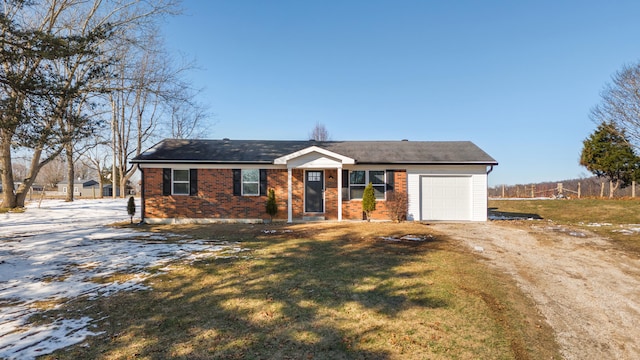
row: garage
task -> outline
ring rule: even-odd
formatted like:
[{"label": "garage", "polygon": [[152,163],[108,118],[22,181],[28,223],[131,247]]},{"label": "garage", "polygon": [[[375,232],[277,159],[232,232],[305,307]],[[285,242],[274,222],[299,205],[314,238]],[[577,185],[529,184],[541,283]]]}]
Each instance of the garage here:
[{"label": "garage", "polygon": [[407,170],[407,190],[409,201],[407,219],[417,221],[487,221],[487,167],[472,164],[459,166],[422,166]]},{"label": "garage", "polygon": [[420,216],[421,220],[441,220],[468,221],[472,219],[472,187],[471,176],[422,176],[420,180],[420,199],[421,207]]}]

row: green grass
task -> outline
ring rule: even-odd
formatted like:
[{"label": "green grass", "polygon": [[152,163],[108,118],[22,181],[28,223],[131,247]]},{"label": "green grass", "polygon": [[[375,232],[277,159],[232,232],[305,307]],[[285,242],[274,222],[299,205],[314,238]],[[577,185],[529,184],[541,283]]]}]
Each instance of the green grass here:
[{"label": "green grass", "polygon": [[640,201],[636,200],[598,199],[573,199],[571,200],[489,200],[489,207],[490,211],[497,214],[531,216],[595,232],[610,239],[624,250],[640,254],[640,234],[626,234],[619,231],[633,224],[640,224]]},{"label": "green grass", "polygon": [[531,301],[524,296],[510,278],[486,267],[471,253],[445,238],[430,237],[424,242],[393,242],[381,240],[380,236],[431,236],[428,226],[417,224],[365,223],[335,224],[271,225],[265,228],[277,230],[276,234],[263,234],[261,225],[223,225],[154,227],[147,230],[180,232],[193,236],[242,241],[242,246],[251,250],[240,257],[220,259],[209,258],[195,263],[178,265],[171,272],[155,276],[148,284],[153,290],[120,294],[96,301],[81,300],[58,311],[86,314],[100,320],[96,329],[105,333],[88,339],[85,344],[58,351],[44,359],[316,359],[514,359],[559,358],[552,332],[541,319]]}]

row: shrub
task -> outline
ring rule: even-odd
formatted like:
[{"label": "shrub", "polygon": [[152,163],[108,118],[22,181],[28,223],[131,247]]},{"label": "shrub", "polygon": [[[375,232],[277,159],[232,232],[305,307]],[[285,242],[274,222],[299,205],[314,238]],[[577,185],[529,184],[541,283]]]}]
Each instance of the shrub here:
[{"label": "shrub", "polygon": [[371,213],[376,209],[376,202],[375,195],[372,182],[371,182],[365,187],[362,200],[362,209],[366,216],[367,221],[370,221],[371,217]]},{"label": "shrub", "polygon": [[269,189],[268,194],[266,205],[266,212],[270,217],[271,221],[276,214],[277,214],[278,210],[274,189]]},{"label": "shrub", "polygon": [[406,220],[406,216],[408,211],[408,197],[406,192],[400,192],[392,191],[387,193],[387,199],[386,203],[390,220],[397,222],[401,222]]},{"label": "shrub", "polygon": [[128,213],[131,219],[131,225],[133,222],[133,220],[132,220],[135,213],[135,207],[136,209],[135,201],[133,196],[131,196],[128,201],[127,208]]}]

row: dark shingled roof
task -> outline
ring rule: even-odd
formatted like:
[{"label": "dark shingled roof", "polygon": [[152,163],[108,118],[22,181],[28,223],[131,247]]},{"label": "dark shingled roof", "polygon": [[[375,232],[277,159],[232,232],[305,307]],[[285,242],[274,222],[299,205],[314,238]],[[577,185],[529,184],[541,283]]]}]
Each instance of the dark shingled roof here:
[{"label": "dark shingled roof", "polygon": [[497,165],[497,161],[474,144],[468,141],[297,141],[251,140],[191,140],[165,139],[140,155],[131,160],[132,163],[240,163],[272,164],[275,159],[312,146],[316,146],[353,159],[359,164],[472,164]]}]

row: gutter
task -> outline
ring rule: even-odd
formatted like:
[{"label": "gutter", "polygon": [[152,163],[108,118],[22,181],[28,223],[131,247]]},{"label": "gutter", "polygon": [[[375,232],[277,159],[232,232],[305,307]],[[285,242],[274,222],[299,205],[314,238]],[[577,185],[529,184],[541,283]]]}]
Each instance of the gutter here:
[{"label": "gutter", "polygon": [[490,165],[490,169],[488,170],[486,174],[487,174],[487,176],[493,171],[494,165]]}]

